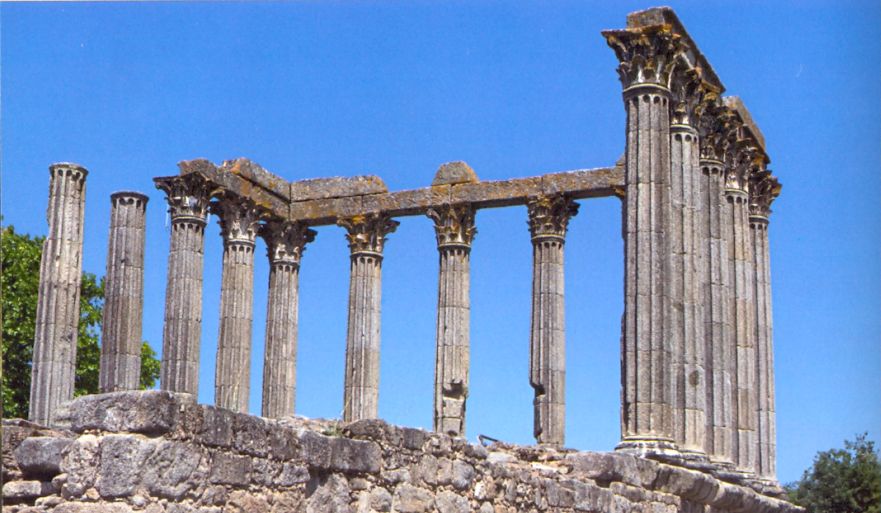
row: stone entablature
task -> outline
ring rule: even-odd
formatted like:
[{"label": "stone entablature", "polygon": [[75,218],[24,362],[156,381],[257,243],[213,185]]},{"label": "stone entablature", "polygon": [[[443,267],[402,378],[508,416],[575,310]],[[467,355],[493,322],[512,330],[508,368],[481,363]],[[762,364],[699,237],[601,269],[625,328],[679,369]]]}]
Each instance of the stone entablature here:
[{"label": "stone entablature", "polygon": [[[256,237],[266,239],[270,271],[261,414],[271,418],[289,417],[295,412],[299,277],[304,250],[315,237],[314,226],[343,226],[350,251],[350,281],[342,419],[349,423],[378,417],[383,248],[403,217],[424,215],[433,220],[439,259],[433,430],[447,436],[465,435],[470,365],[470,260],[480,209],[523,206],[533,249],[529,382],[534,390],[534,434],[542,461],[553,461],[565,440],[565,354],[564,251],[566,232],[582,200],[613,195],[622,199],[625,272],[621,351],[622,373],[621,440],[615,462],[634,456],[661,461],[776,494],[776,449],[769,231],[771,205],[782,187],[769,169],[764,138],[740,98],[723,95],[725,87],[671,9],[657,8],[630,14],[626,28],[602,32],[618,59],[626,121],[625,154],[615,166],[485,182],[464,161],[441,164],[428,188],[390,192],[379,176],[321,178],[288,182],[243,157],[216,165],[203,159],[180,162],[178,175],[153,179],[166,194],[171,220],[161,378],[162,389],[193,401],[198,393],[204,234],[209,215],[219,217],[224,245],[215,389],[217,407],[248,412]],[[81,252],[85,169],[68,163],[52,166],[47,253],[61,251],[59,266],[41,269],[40,305],[60,304],[64,307],[38,309],[31,418],[51,425],[54,407],[71,397],[74,353],[69,340]],[[112,266],[107,271],[122,294],[108,294],[104,327],[121,326],[141,308],[143,264]],[[102,358],[102,391],[133,389],[134,344],[126,342],[111,339]],[[111,254],[143,255],[142,224],[145,205],[114,201],[114,215],[133,205],[133,227],[116,221],[111,228]],[[705,494],[697,511],[729,511]],[[636,502],[654,502],[650,493]],[[526,506],[516,501],[503,508]]]}]

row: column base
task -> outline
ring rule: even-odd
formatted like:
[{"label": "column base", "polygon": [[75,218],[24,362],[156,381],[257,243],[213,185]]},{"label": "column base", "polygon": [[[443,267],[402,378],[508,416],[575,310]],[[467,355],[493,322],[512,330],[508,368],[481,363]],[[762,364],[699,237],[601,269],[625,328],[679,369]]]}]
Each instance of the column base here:
[{"label": "column base", "polygon": [[676,443],[671,439],[663,437],[629,437],[624,439],[615,447],[615,451],[631,454],[638,456],[656,459],[661,459],[679,457],[681,453]]}]

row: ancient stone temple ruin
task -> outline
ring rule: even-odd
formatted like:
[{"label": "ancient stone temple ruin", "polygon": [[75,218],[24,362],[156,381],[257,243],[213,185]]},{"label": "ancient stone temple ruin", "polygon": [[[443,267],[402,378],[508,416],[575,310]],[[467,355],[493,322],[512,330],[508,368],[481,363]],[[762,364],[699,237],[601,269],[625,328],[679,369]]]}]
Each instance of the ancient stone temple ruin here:
[{"label": "ancient stone temple ruin", "polygon": [[[249,160],[181,162],[179,174],[153,179],[166,196],[171,218],[160,391],[137,392],[143,285],[146,196],[128,192],[112,195],[99,394],[72,400],[86,169],[69,163],[51,166],[49,232],[43,254],[29,421],[5,421],[3,433],[3,496],[9,511],[107,512],[261,511],[332,512],[679,512],[696,513],[801,511],[784,500],[775,476],[775,416],[768,230],[771,203],[780,192],[761,133],[738,97],[724,96],[725,87],[671,9],[657,8],[628,15],[626,28],[602,32],[618,59],[626,119],[625,155],[617,165],[499,181],[484,181],[463,161],[441,165],[428,188],[390,192],[376,176],[286,181]],[[525,206],[534,251],[529,383],[534,390],[534,446],[471,445],[464,439],[469,385],[470,252],[478,209]],[[565,448],[564,244],[581,202],[608,195],[621,198],[625,265],[621,352],[621,440],[611,453],[594,453]],[[409,216],[428,216],[434,223],[439,259],[433,432],[390,425],[378,419],[383,246],[387,236]],[[302,254],[315,237],[313,227],[334,224],[345,228],[351,263],[342,421],[311,420],[295,416],[299,273]],[[216,405],[197,405],[201,320],[204,230],[210,214],[219,218],[224,243],[215,382]],[[253,311],[255,265],[270,266],[261,417],[248,415]],[[254,257],[256,238],[267,242],[268,263]]]}]

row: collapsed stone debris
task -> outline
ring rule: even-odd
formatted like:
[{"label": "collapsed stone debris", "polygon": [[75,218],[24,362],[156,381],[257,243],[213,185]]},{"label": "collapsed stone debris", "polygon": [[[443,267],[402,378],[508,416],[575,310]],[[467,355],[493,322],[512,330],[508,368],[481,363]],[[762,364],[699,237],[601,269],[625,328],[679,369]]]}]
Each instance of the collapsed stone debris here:
[{"label": "collapsed stone debris", "polygon": [[[13,511],[387,511],[416,512],[613,511],[760,512],[800,510],[782,500],[776,474],[773,351],[768,234],[770,207],[782,188],[769,169],[764,138],[739,98],[722,96],[725,88],[671,9],[656,8],[630,14],[625,29],[602,32],[618,59],[627,119],[625,155],[618,165],[500,181],[481,181],[465,162],[442,164],[428,188],[392,192],[375,176],[286,181],[249,160],[180,162],[180,174],[153,179],[167,197],[171,223],[160,383],[162,391],[137,393],[143,285],[145,195],[131,192],[113,194],[99,395],[72,400],[86,169],[69,163],[50,167],[49,235],[44,245],[31,394],[30,421],[3,421],[3,498]],[[526,205],[534,258],[529,382],[534,390],[534,448],[495,444],[488,450],[464,442],[469,384],[470,254],[479,209]],[[622,437],[613,454],[586,453],[565,449],[564,247],[567,228],[578,212],[578,201],[610,196],[621,198],[625,264],[622,334]],[[434,415],[434,433],[395,427],[378,420],[381,275],[384,242],[405,216],[427,215],[434,223],[439,259]],[[316,236],[311,227],[335,224],[346,228],[351,267],[342,422],[295,418],[298,284],[302,254]],[[215,385],[216,406],[197,405],[204,232],[209,214],[219,217],[224,245]],[[255,238],[266,240],[270,272],[261,418],[248,416],[252,325]]]}]

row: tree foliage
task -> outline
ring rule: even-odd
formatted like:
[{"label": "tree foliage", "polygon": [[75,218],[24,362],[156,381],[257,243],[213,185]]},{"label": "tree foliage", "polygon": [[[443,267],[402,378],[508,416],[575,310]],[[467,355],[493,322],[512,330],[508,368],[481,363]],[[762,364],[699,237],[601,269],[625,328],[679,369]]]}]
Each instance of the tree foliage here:
[{"label": "tree foliage", "polygon": [[[13,226],[7,226],[0,229],[0,302],[2,316],[2,399],[3,417],[27,417],[29,404],[31,366],[35,328],[41,252],[44,238],[16,233]],[[83,273],[81,285],[80,318],[77,345],[75,395],[98,393],[100,351],[99,338],[103,309],[104,283],[91,273]],[[159,375],[159,363],[153,350],[145,341],[142,346],[142,366],[140,380],[142,389],[154,387]]]},{"label": "tree foliage", "polygon": [[819,452],[815,457],[812,467],[805,471],[801,480],[787,486],[790,499],[795,503],[806,508],[807,513],[881,513],[881,461],[872,441],[867,440],[867,434],[857,435],[856,441],[845,441],[845,448]]}]

